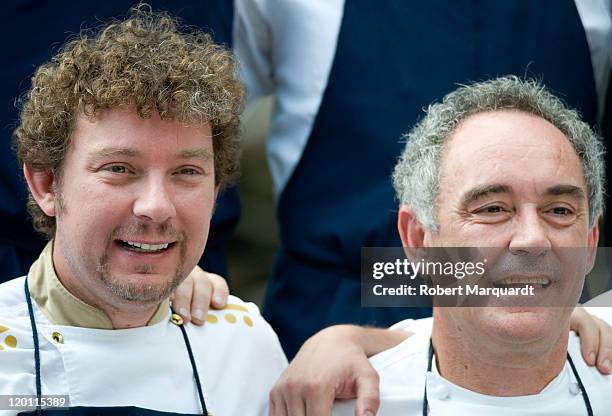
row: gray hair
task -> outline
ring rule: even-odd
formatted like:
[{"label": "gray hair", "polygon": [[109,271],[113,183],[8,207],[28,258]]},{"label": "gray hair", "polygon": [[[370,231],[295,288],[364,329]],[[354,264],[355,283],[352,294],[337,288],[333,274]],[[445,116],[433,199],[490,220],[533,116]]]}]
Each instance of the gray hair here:
[{"label": "gray hair", "polygon": [[592,227],[598,215],[603,213],[604,205],[603,199],[605,178],[603,157],[605,150],[600,138],[594,132],[587,123],[583,122],[577,112],[566,107],[563,102],[535,80],[522,80],[515,76],[507,76],[484,82],[463,86],[445,96],[442,102],[430,105],[426,112],[426,116],[404,137],[407,141],[405,149],[394,169],[393,182],[400,203],[410,206],[420,223],[428,229],[437,231],[437,220],[435,208],[440,186],[440,159],[445,141],[462,121],[474,114],[505,109],[513,109],[540,117],[550,122],[564,134],[573,146],[580,159],[588,192],[589,214],[589,223]]}]

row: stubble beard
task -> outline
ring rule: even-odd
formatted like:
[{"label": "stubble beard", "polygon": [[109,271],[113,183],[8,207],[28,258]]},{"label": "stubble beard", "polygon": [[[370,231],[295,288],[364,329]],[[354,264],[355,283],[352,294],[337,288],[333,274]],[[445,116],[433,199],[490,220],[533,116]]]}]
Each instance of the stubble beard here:
[{"label": "stubble beard", "polygon": [[[113,276],[110,271],[110,267],[109,254],[114,240],[117,235],[125,231],[121,228],[117,228],[112,233],[107,242],[104,254],[97,259],[96,271],[99,279],[110,292],[120,299],[129,302],[144,304],[153,304],[158,303],[168,298],[173,291],[179,286],[186,276],[185,272],[186,250],[187,243],[186,238],[183,234],[177,234],[177,242],[179,253],[179,261],[176,269],[173,278],[157,285],[147,283],[146,275],[156,272],[154,266],[148,265],[140,265],[136,266],[134,271],[143,276],[142,282],[129,282]],[[131,230],[146,231],[148,224],[140,224],[135,227],[130,227]],[[163,224],[159,226],[161,235],[168,234],[167,228]]]},{"label": "stubble beard", "polygon": [[[158,285],[146,284],[138,282],[124,282],[110,274],[109,255],[114,239],[121,233],[144,233],[152,226],[143,222],[125,227],[118,227],[114,230],[106,241],[104,254],[96,259],[95,273],[99,279],[108,290],[119,299],[129,302],[144,304],[156,304],[168,298],[186,277],[185,270],[187,239],[184,234],[176,231],[167,223],[157,225],[157,232],[161,235],[174,235],[179,252],[179,262],[172,279]],[[57,217],[67,215],[65,200],[59,182],[55,184],[54,199]],[[135,267],[135,272],[143,275],[143,282],[146,282],[146,275],[154,272],[154,267],[150,265],[140,265]],[[67,261],[74,274],[78,276],[75,260],[68,255]]]}]

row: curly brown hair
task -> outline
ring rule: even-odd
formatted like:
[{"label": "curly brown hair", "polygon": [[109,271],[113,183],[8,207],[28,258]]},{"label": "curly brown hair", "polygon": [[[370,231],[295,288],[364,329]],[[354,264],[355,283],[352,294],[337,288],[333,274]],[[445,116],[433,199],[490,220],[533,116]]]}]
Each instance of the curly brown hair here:
[{"label": "curly brown hair", "polygon": [[[114,20],[96,31],[84,30],[72,40],[68,41],[51,61],[39,67],[32,79],[32,87],[22,100],[20,123],[14,133],[17,155],[21,165],[25,164],[37,171],[51,170],[58,181],[61,177],[61,169],[78,114],[94,117],[98,111],[124,105],[134,106],[141,117],[148,118],[157,111],[162,119],[175,119],[192,124],[212,124],[216,184],[223,187],[237,177],[239,160],[239,116],[243,107],[244,89],[237,76],[237,66],[231,53],[223,47],[215,44],[209,35],[196,29],[182,26],[177,20],[164,12],[152,11],[149,5],[141,4],[131,9],[129,16],[123,21]],[[55,235],[55,218],[47,216],[38,206],[30,193],[28,204],[35,228],[51,238]]]}]

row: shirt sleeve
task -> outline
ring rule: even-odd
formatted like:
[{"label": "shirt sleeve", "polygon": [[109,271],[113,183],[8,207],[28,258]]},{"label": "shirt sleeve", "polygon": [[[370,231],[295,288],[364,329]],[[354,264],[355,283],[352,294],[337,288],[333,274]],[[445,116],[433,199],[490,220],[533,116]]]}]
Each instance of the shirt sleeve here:
[{"label": "shirt sleeve", "polygon": [[233,37],[234,50],[240,65],[240,72],[247,89],[247,103],[266,95],[273,93],[274,87],[274,79],[271,48],[272,42],[272,33],[270,23],[265,12],[262,11],[262,2],[255,0],[235,0],[235,7]]}]

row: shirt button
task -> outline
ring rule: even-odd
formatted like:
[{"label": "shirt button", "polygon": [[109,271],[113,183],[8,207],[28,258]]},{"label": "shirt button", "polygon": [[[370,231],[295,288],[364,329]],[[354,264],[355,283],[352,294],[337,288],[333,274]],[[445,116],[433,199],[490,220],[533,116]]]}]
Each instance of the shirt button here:
[{"label": "shirt button", "polygon": [[439,400],[445,401],[450,399],[450,391],[448,387],[444,386],[440,386],[439,390],[438,395]]},{"label": "shirt button", "polygon": [[578,395],[580,392],[580,388],[578,384],[574,382],[572,383],[570,383],[569,390],[572,395]]},{"label": "shirt button", "polygon": [[64,338],[62,334],[56,331],[52,333],[52,338],[56,343],[63,344],[64,342]]},{"label": "shirt button", "polygon": [[184,325],[183,324],[184,322],[181,316],[177,314],[173,313],[170,319],[172,323],[178,326]]},{"label": "shirt button", "polygon": [[443,385],[434,385],[431,390],[432,396],[439,400],[444,401],[449,400],[450,398],[450,391],[448,387]]}]

